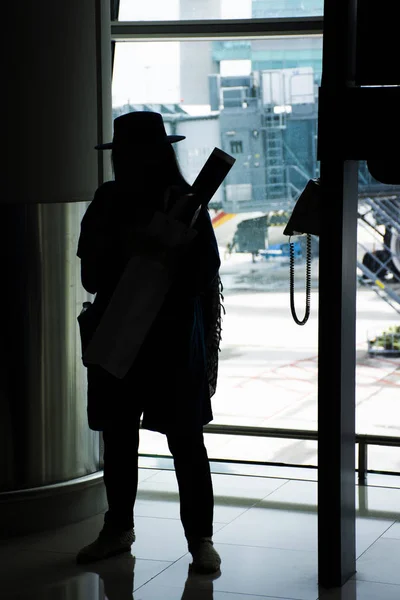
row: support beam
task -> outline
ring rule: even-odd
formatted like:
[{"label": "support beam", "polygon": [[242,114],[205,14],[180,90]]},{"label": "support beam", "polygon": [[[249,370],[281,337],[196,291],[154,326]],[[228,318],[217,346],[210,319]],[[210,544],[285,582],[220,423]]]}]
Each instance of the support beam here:
[{"label": "support beam", "polygon": [[321,163],[321,180],[324,191],[322,214],[322,232],[320,237],[319,320],[318,420],[319,424],[318,463],[318,496],[319,512],[318,535],[319,561],[319,585],[329,588],[343,585],[355,572],[355,371],[356,367],[355,344],[356,309],[357,192],[358,163],[354,161],[332,161]]},{"label": "support beam", "polygon": [[342,586],[356,571],[355,528],[355,382],[356,272],[358,181],[358,160],[346,160],[344,116],[346,112],[346,91],[354,86],[355,73],[356,19],[356,0],[325,0],[324,13],[323,68],[319,107],[319,157],[321,164],[322,205],[319,265],[319,362],[318,385],[319,436],[318,453],[318,497],[319,509],[318,534],[319,586],[327,588]]}]

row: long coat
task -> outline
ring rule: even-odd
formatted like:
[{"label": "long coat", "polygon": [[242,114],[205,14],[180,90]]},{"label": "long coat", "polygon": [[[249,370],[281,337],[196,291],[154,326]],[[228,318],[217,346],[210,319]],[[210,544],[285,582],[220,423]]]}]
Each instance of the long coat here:
[{"label": "long coat", "polygon": [[[211,324],[207,323],[209,292],[217,277],[220,264],[218,249],[208,210],[203,207],[194,226],[198,234],[179,259],[179,269],[160,311],[147,336],[131,369],[123,379],[117,379],[99,366],[91,365],[87,366],[88,384],[87,413],[90,430],[102,431],[105,427],[118,426],[123,422],[132,421],[142,414],[142,427],[163,433],[184,428],[185,431],[198,430],[213,419],[206,366],[207,360],[205,339]],[[90,309],[89,328],[82,338],[90,338],[102,315],[129,259],[132,248],[128,237],[143,216],[139,211],[127,209],[126,198],[122,202],[116,182],[108,182],[99,187],[82,220],[77,254],[81,261],[82,286],[90,293],[97,295]],[[156,202],[160,199],[138,198],[131,197],[131,207],[137,202]],[[147,251],[152,252],[150,244]]]}]

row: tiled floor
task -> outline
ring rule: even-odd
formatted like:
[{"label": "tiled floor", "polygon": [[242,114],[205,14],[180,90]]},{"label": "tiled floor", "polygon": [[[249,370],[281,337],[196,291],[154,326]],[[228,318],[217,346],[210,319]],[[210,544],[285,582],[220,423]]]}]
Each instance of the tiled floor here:
[{"label": "tiled floor", "polygon": [[295,471],[286,470],[286,478],[278,468],[275,476],[261,477],[221,474],[213,474],[215,501],[215,545],[222,557],[221,573],[215,577],[188,575],[189,558],[179,517],[177,485],[173,471],[141,469],[135,521],[137,540],[132,547],[133,552],[85,567],[75,565],[74,557],[79,548],[93,540],[102,526],[102,514],[59,530],[0,543],[0,599],[5,600],[105,600],[231,600],[400,600],[400,478],[370,476],[368,488],[357,488],[357,574],[341,588],[330,591],[319,589],[317,581],[317,485],[313,478],[291,479]]}]

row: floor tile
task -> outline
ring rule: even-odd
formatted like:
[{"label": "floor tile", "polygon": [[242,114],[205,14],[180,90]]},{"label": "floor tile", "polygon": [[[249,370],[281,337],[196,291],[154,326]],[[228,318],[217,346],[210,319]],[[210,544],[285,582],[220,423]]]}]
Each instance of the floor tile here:
[{"label": "floor tile", "polygon": [[287,480],[277,479],[270,479],[241,476],[231,476],[215,474],[212,475],[214,492],[217,502],[221,498],[234,500],[232,499],[248,500],[255,503],[267,497],[272,493],[279,489],[287,483]]},{"label": "floor tile", "polygon": [[[261,499],[266,497],[275,490],[286,483],[286,480],[278,479],[270,479],[241,476],[231,476],[220,474],[212,474],[215,501],[214,518],[215,523],[229,523],[245,512]],[[179,501],[178,488],[174,472],[162,472],[139,486],[138,495],[135,511],[135,516],[156,516],[155,512],[160,509],[158,516],[168,518],[179,518]],[[154,499],[155,504],[151,505],[149,500]],[[161,502],[158,506],[157,501]]]},{"label": "floor tile", "polygon": [[146,456],[139,454],[139,459],[138,463],[140,469],[152,471],[155,473],[166,469],[169,470],[174,470],[173,460],[171,456],[167,457],[157,456]]},{"label": "floor tile", "polygon": [[[355,486],[357,517],[356,524],[357,557],[361,555],[364,551],[390,528],[397,516],[396,507],[400,507],[400,490],[391,488],[369,487],[363,487]],[[313,507],[317,508],[318,496],[317,482],[297,481],[289,481],[257,505],[255,508],[272,506],[286,510],[295,509],[312,511]]]},{"label": "floor tile", "polygon": [[[391,584],[400,585],[400,540],[387,538],[381,538],[372,545],[357,561],[357,573],[352,579]],[[400,586],[399,588],[399,599],[400,597]]]},{"label": "floor tile", "polygon": [[167,518],[180,520],[179,494],[177,486],[173,483],[150,483],[150,480],[139,486],[134,512],[135,517],[152,517]]},{"label": "floor tile", "polygon": [[240,543],[241,545],[280,549],[309,551],[317,552],[317,516],[294,511],[281,511],[256,508],[252,508],[215,534],[214,538],[217,543],[230,544]]},{"label": "floor tile", "polygon": [[273,548],[310,551],[315,553],[317,549],[317,526],[316,485],[312,482],[305,482],[289,481],[280,487],[243,514],[216,534],[215,540],[221,543],[236,544]]},{"label": "floor tile", "polygon": [[399,600],[400,596],[400,590],[399,586],[395,585],[375,583],[359,581],[348,581],[342,588],[325,591],[320,595],[319,600]]},{"label": "floor tile", "polygon": [[356,518],[356,556],[358,558],[383,535],[390,529],[393,524],[392,520],[377,519],[371,518]]},{"label": "floor tile", "polygon": [[[91,567],[84,567],[83,569],[97,574],[102,582],[108,600],[125,600],[137,588],[139,588],[167,569],[173,563],[166,561],[160,561],[139,559],[131,554],[125,554],[120,556],[114,557],[97,563],[93,563]],[[101,596],[99,598],[95,597],[94,600],[100,600]]]},{"label": "floor tile", "polygon": [[[210,460],[211,473],[233,475],[252,476],[262,478],[293,480],[317,481],[317,469],[315,468],[284,466],[234,463],[227,463]],[[139,463],[143,470],[152,470],[155,472],[165,471],[174,472],[173,462],[171,458],[164,458],[156,457],[154,458],[139,456]],[[390,480],[388,486],[400,487]],[[209,434],[208,437],[215,437],[215,434]],[[384,485],[380,479],[378,484]],[[355,483],[357,478],[355,475]]]},{"label": "floor tile", "polygon": [[399,539],[400,541],[400,522],[395,522],[382,536],[382,538],[390,538]]},{"label": "floor tile", "polygon": [[86,575],[81,573],[73,558],[70,554],[52,552],[28,551],[20,550],[1,557],[0,577],[2,599],[4,594],[8,597],[18,594],[18,598],[30,598],[32,594],[49,589],[61,590],[65,587],[80,587],[81,583],[76,582]]},{"label": "floor tile", "polygon": [[[310,551],[317,552],[317,540],[318,522],[316,502],[317,487],[314,482],[305,482],[289,481],[240,516],[216,534],[215,541],[232,544],[238,543],[251,546]],[[364,552],[394,524],[392,519],[359,518],[356,521],[356,539],[357,557]]]},{"label": "floor tile", "polygon": [[[254,503],[264,498],[288,482],[286,480],[275,478],[263,478],[237,475],[233,476],[222,474],[212,474],[212,478],[214,491],[214,495],[217,501],[220,496],[224,498],[230,497],[231,498],[249,500]],[[171,484],[176,491],[178,490],[175,473],[170,471],[165,471],[156,475],[150,480],[144,483],[138,489],[147,489],[148,485],[154,486],[157,484]]]},{"label": "floor tile", "polygon": [[[355,486],[355,490],[356,506],[359,516],[387,518],[400,518],[400,489],[370,486]],[[281,487],[268,497],[268,502],[275,500],[283,503],[300,505],[317,506],[318,498],[318,486],[317,482],[303,481],[289,481],[287,484]]]},{"label": "floor tile", "polygon": [[[157,484],[146,484],[138,493],[138,497],[135,509],[135,519],[140,516],[159,517],[173,519],[180,519],[179,508],[179,498],[175,483],[164,483]],[[251,507],[255,503],[251,501],[234,498],[214,497],[215,504],[214,509],[214,524],[221,523],[226,524],[231,522]]]},{"label": "floor tile", "polygon": [[138,471],[138,479],[139,485],[142,481],[143,482],[150,480],[153,477],[160,472],[159,470],[147,468],[139,468]]},{"label": "floor tile", "polygon": [[385,475],[379,474],[369,473],[367,477],[367,484],[370,486],[376,486],[400,488],[400,476],[392,475]]},{"label": "floor tile", "polygon": [[278,597],[243,594],[215,591],[213,583],[204,584],[200,587],[193,585],[191,580],[188,578],[186,585],[174,587],[162,587],[157,586],[157,580],[147,584],[135,592],[135,600],[153,600],[157,599],[170,600],[293,600],[291,599],[286,599],[282,596]]},{"label": "floor tile", "polygon": [[[139,490],[135,506],[135,521],[140,517],[149,517],[167,519],[174,519],[180,523],[180,515],[179,494],[172,484],[147,484],[142,490]],[[214,518],[213,524],[215,532],[222,528],[227,522],[219,522]],[[220,512],[217,506],[217,517]]]},{"label": "floor tile", "polygon": [[182,526],[180,520],[146,517],[135,517],[135,524],[136,540],[132,547],[132,552],[137,558],[161,561],[176,561],[188,552],[187,545]]},{"label": "floor tile", "polygon": [[[27,536],[22,536],[8,541],[7,546],[11,546],[18,550],[38,551],[72,553],[76,554],[80,548],[90,543],[96,539],[103,525],[104,519],[104,514],[99,514],[86,520],[53,530]],[[3,546],[1,543],[0,550]]]},{"label": "floor tile", "polygon": [[[235,600],[237,595],[285,598],[299,600],[314,600],[318,597],[317,574],[317,554],[310,552],[301,552],[220,544],[216,542],[215,546],[222,557],[221,576],[213,582],[214,597],[218,598],[217,593],[225,592],[233,594]],[[165,588],[178,587],[186,580],[190,556],[185,556],[158,576],[148,585]],[[140,594],[135,592],[135,600],[140,600]]]},{"label": "floor tile", "polygon": [[285,505],[285,509],[296,508],[302,509],[307,512],[316,513],[318,499],[317,482],[311,481],[301,481],[293,480],[287,482],[272,493],[265,501],[266,506],[270,506],[272,502],[273,506]]},{"label": "floor tile", "polygon": [[288,480],[294,479],[298,480],[317,481],[317,469],[313,468],[298,468],[287,466],[273,466],[269,465],[221,463],[211,461],[211,471],[215,473],[260,477],[269,478],[278,478]]},{"label": "floor tile", "polygon": [[177,490],[177,483],[176,476],[174,470],[168,470],[164,470],[158,471],[153,478],[152,477],[151,483],[168,483],[175,484]]},{"label": "floor tile", "polygon": [[356,495],[358,514],[366,516],[392,517],[395,519],[400,519],[400,489],[366,486],[357,486]]},{"label": "floor tile", "polygon": [[101,592],[102,587],[109,600],[120,600],[133,594],[134,587],[140,587],[169,567],[171,563],[163,561],[139,560],[128,553],[89,565],[79,566],[71,559],[71,555],[61,553],[21,551],[3,563],[1,571],[2,600],[31,600],[35,599],[52,600],[58,600],[62,598],[73,598],[73,600],[99,600],[104,597]]}]

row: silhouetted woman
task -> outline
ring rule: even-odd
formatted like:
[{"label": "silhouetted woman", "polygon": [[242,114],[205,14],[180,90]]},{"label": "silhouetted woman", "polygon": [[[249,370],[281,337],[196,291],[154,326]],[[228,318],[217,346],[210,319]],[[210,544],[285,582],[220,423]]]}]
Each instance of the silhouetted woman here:
[{"label": "silhouetted woman", "polygon": [[[90,429],[103,432],[104,446],[104,478],[108,502],[103,528],[98,538],[80,551],[77,557],[78,562],[88,562],[129,550],[135,538],[133,513],[138,481],[138,451],[140,418],[143,428],[166,434],[169,448],[173,457],[179,489],[181,519],[195,571],[212,572],[219,570],[220,558],[213,546],[213,491],[208,457],[203,438],[203,426],[213,420],[210,396],[215,392],[220,334],[219,253],[209,214],[206,208],[202,208],[194,227],[198,235],[183,249],[169,250],[169,259],[178,266],[173,283],[132,367],[123,379],[117,379],[98,365],[88,365],[88,420]],[[131,112],[115,119],[113,142],[96,147],[101,150],[111,148],[115,181],[109,181],[99,187],[82,220],[78,248],[83,288],[97,296],[88,311],[89,320],[81,335],[84,348],[99,321],[132,254],[138,251],[150,256],[160,250],[146,235],[145,229],[155,210],[164,210],[166,198],[172,203],[192,190],[181,174],[171,143],[183,140],[184,136],[167,136],[161,114],[149,112]]]}]

